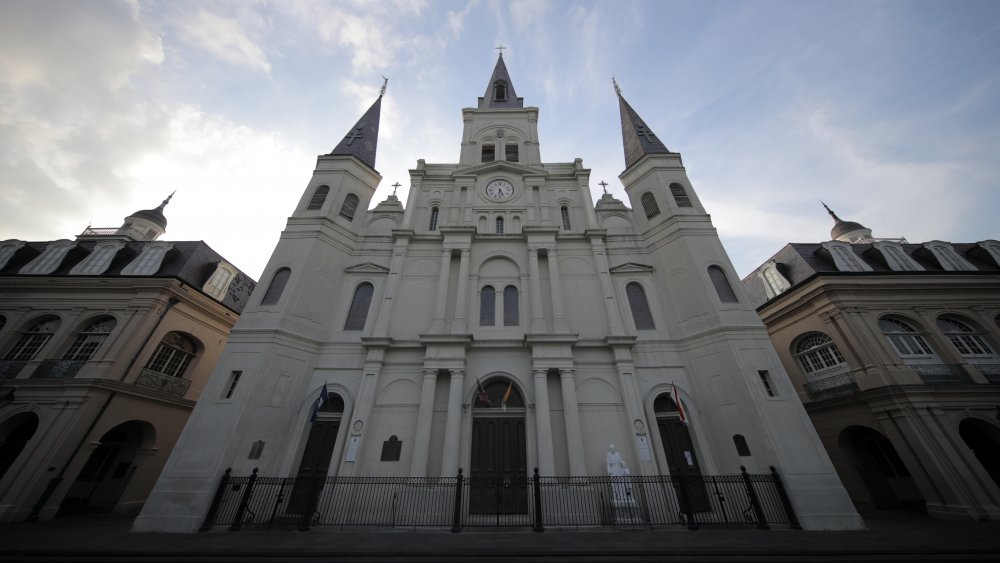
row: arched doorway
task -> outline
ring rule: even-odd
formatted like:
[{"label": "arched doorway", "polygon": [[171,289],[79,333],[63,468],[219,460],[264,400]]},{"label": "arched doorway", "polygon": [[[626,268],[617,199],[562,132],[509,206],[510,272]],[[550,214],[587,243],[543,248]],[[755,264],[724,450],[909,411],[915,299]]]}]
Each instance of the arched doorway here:
[{"label": "arched doorway", "polygon": [[21,453],[38,428],[38,417],[33,413],[22,412],[12,417],[0,424],[0,480],[4,477]]},{"label": "arched doorway", "polygon": [[907,467],[888,438],[876,430],[861,426],[853,426],[843,430],[840,437],[841,448],[849,454],[876,507],[880,509],[910,510],[923,511],[926,503]]},{"label": "arched doorway", "polygon": [[960,435],[965,443],[969,447],[995,484],[1000,488],[1000,429],[984,421],[972,418],[967,418],[962,421],[959,426]]},{"label": "arched doorway", "polygon": [[114,427],[103,435],[98,446],[91,454],[61,503],[58,516],[75,513],[90,513],[109,512],[114,509],[138,467],[134,460],[140,449],[152,447],[155,442],[155,430],[148,422],[132,420]]},{"label": "arched doorway", "polygon": [[[325,401],[321,398],[317,404],[304,451],[296,475],[296,480],[289,504],[288,513],[301,513],[308,505],[307,501],[316,497],[322,490],[321,482],[328,476],[333,453],[338,437],[345,406],[343,398],[336,394],[329,394]],[[313,491],[312,496],[306,493]]]},{"label": "arched doorway", "polygon": [[[654,400],[654,408],[658,429],[669,471],[672,476],[684,477],[688,486],[688,493],[694,511],[702,511],[710,509],[701,469],[686,420],[682,420],[680,412],[670,393],[663,393]],[[683,496],[679,494],[678,498],[682,500]]]},{"label": "arched doorway", "polygon": [[510,379],[496,378],[477,386],[473,400],[473,412],[471,445],[469,514],[527,514],[527,473],[524,400]]}]

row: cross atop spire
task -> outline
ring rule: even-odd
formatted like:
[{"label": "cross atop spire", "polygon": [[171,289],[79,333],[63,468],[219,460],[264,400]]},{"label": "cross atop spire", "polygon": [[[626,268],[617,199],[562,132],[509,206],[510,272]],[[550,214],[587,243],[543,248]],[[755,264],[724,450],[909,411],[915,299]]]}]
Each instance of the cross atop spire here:
[{"label": "cross atop spire", "polygon": [[384,81],[382,86],[380,89],[379,93],[379,97],[385,96],[384,95],[387,89],[387,86],[388,78],[383,75],[382,77]]},{"label": "cross atop spire", "polygon": [[396,193],[399,186],[400,188],[401,184],[397,181],[397,182],[391,185],[394,189],[392,195],[394,197],[396,197]]},{"label": "cross atop spire", "polygon": [[617,82],[615,77],[613,75],[612,80],[613,85],[616,95],[620,97],[622,94],[622,92]]},{"label": "cross atop spire", "polygon": [[602,186],[603,191],[606,196],[608,194],[607,189],[608,183],[602,180],[598,185]]},{"label": "cross atop spire", "polygon": [[503,46],[501,42],[498,47],[494,48],[499,51],[499,56],[502,57],[503,51],[504,50],[508,48],[504,46]]}]

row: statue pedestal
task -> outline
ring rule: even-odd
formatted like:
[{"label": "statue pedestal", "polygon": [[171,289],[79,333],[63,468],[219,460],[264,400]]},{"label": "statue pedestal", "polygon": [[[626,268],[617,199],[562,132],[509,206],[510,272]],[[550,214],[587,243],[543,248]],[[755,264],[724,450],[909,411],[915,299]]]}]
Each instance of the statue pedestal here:
[{"label": "statue pedestal", "polygon": [[610,485],[611,489],[611,494],[612,516],[615,524],[636,524],[643,523],[637,502],[633,496],[634,492],[629,482],[617,482],[613,481]]}]

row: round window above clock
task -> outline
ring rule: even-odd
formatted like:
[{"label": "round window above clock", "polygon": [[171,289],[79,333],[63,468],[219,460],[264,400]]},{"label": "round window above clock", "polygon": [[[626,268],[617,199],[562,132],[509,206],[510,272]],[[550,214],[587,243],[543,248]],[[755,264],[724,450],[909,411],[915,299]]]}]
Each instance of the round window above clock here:
[{"label": "round window above clock", "polygon": [[509,182],[505,180],[494,180],[487,184],[485,190],[486,197],[494,201],[504,201],[512,197],[514,190],[513,185]]}]

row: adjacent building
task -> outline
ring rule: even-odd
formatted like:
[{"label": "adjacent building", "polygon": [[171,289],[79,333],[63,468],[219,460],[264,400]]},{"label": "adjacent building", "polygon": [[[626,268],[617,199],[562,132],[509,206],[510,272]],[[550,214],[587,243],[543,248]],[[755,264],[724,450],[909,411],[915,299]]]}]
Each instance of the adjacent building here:
[{"label": "adjacent building", "polygon": [[118,228],[88,228],[74,240],[35,242],[5,240],[0,246],[0,522],[42,519],[74,512],[137,512],[154,483],[224,347],[227,338],[256,283],[203,242],[160,241],[168,223],[162,212],[169,198],[156,208],[135,212]]},{"label": "adjacent building", "polygon": [[861,510],[910,508],[947,518],[1000,519],[1000,328],[1000,242],[952,243],[937,240],[913,245],[902,239],[875,239],[870,230],[855,222],[843,221],[830,210],[834,223],[829,242],[787,245],[742,281],[743,289],[765,323],[777,351],[850,496]]}]

